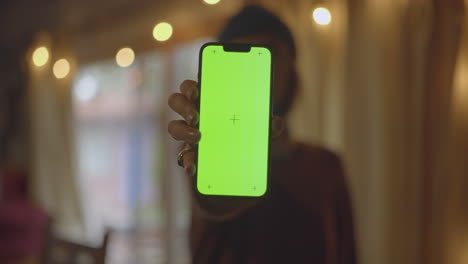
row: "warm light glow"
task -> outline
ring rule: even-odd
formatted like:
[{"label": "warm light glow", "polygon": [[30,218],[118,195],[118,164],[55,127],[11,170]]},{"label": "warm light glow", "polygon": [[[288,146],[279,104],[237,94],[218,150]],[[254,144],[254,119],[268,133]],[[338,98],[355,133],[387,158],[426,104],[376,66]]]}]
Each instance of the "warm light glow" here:
[{"label": "warm light glow", "polygon": [[43,46],[39,47],[34,51],[32,56],[32,60],[35,66],[40,67],[46,64],[49,58],[49,52],[47,48]]},{"label": "warm light glow", "polygon": [[[455,112],[462,113],[468,117],[468,63],[463,58],[465,57],[465,53],[461,53],[458,59],[455,71],[453,92],[452,99],[452,106]],[[468,253],[467,256],[468,258]]]},{"label": "warm light glow", "polygon": [[327,25],[331,23],[332,17],[330,12],[327,8],[319,7],[320,8],[316,8],[313,12],[313,18],[316,23],[322,25]]},{"label": "warm light glow", "polygon": [[64,78],[69,74],[70,70],[70,66],[69,62],[65,59],[64,60],[63,58],[56,61],[53,66],[53,73],[57,79],[62,79]]},{"label": "warm light glow", "polygon": [[206,3],[212,5],[216,4],[220,2],[220,0],[202,0]]},{"label": "warm light glow", "polygon": [[169,23],[163,22],[159,23],[153,28],[153,36],[156,40],[161,41],[165,41],[167,40],[172,36],[173,30],[172,26]]},{"label": "warm light glow", "polygon": [[131,65],[134,61],[135,57],[134,51],[130,48],[128,47],[124,47],[117,52],[116,57],[116,63],[121,67],[127,67]]}]

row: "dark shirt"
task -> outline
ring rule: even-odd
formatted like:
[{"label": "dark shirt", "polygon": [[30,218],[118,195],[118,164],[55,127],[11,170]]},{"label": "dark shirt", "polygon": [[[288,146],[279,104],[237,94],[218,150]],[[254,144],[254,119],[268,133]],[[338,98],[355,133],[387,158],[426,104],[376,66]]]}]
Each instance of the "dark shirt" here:
[{"label": "dark shirt", "polygon": [[268,196],[257,205],[235,218],[220,222],[210,221],[194,213],[192,219],[192,259],[194,264],[231,264],[254,263],[258,264],[293,263],[356,264],[353,226],[349,195],[346,187],[345,180],[339,159],[332,153],[320,148],[297,144],[291,154],[286,158],[272,161],[271,190]]}]

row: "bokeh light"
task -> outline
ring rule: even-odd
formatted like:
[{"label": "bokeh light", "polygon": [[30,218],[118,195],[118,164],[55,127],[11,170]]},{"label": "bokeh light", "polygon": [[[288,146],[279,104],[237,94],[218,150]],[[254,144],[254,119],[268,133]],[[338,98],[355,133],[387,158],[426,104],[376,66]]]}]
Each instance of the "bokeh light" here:
[{"label": "bokeh light", "polygon": [[173,34],[173,30],[172,25],[166,22],[162,22],[155,25],[155,27],[153,29],[153,38],[159,41],[165,41],[169,39],[172,35]]},{"label": "bokeh light", "polygon": [[97,94],[97,82],[95,78],[91,75],[87,74],[80,78],[78,80],[75,86],[74,87],[73,93],[74,97],[77,101],[84,102],[92,100]]},{"label": "bokeh light", "polygon": [[313,14],[313,18],[316,23],[320,25],[327,25],[331,23],[332,17],[330,12],[327,8],[321,7],[314,9]]},{"label": "bokeh light", "polygon": [[131,48],[127,47],[124,47],[119,50],[116,55],[116,63],[121,67],[127,67],[131,65],[134,61],[135,57],[135,53],[134,52]]},{"label": "bokeh light", "polygon": [[210,5],[212,5],[216,4],[220,2],[220,0],[203,0],[204,2]]},{"label": "bokeh light", "polygon": [[62,79],[66,77],[69,74],[70,70],[70,63],[65,59],[63,58],[56,61],[53,66],[53,73],[57,79]]},{"label": "bokeh light", "polygon": [[39,47],[33,52],[32,57],[33,64],[38,67],[40,67],[46,64],[49,58],[49,52],[47,48],[43,46]]}]

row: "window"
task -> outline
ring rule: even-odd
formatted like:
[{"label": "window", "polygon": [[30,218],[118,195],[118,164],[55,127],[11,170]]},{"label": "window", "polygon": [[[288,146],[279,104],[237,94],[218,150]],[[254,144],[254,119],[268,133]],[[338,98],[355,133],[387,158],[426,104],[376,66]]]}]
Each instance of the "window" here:
[{"label": "window", "polygon": [[113,59],[82,66],[76,76],[73,86],[74,120],[77,163],[84,220],[89,240],[98,243],[106,227],[114,230],[110,247],[109,263],[188,263],[188,233],[190,215],[187,191],[181,170],[176,167],[175,162],[178,144],[167,135],[167,121],[176,116],[168,111],[167,98],[170,93],[178,89],[180,82],[185,79],[195,79],[198,67],[198,52],[201,45],[209,40],[202,39],[176,46],[168,53],[152,52],[138,55],[132,65],[126,68],[118,67]]}]

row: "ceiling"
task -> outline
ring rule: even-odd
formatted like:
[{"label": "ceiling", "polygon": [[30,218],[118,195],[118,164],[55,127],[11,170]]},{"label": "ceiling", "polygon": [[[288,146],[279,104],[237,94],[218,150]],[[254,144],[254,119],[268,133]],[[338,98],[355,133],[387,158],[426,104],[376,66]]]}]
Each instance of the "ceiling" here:
[{"label": "ceiling", "polygon": [[143,25],[153,26],[157,20],[169,20],[176,23],[191,23],[191,21],[206,20],[216,16],[226,16],[232,13],[243,1],[225,0],[214,6],[205,5],[201,0],[44,0],[40,1],[28,0],[0,0],[0,29],[3,33],[0,37],[0,46],[6,46],[15,47],[17,42],[25,42],[38,32],[46,31],[54,35],[63,35],[67,36],[87,34],[97,34],[117,28],[127,27],[135,24],[134,30]]}]

